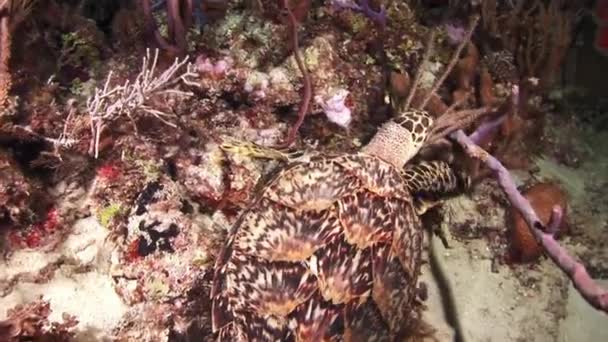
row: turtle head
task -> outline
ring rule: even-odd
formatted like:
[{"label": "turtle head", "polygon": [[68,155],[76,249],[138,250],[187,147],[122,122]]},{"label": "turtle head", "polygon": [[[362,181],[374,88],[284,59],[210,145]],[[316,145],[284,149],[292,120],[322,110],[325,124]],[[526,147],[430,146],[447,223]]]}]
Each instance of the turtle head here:
[{"label": "turtle head", "polygon": [[421,110],[414,110],[410,109],[401,113],[381,126],[378,131],[368,144],[362,150],[362,152],[373,155],[386,161],[398,168],[402,168],[411,158],[415,156],[424,144],[433,124],[433,119],[428,112]]}]

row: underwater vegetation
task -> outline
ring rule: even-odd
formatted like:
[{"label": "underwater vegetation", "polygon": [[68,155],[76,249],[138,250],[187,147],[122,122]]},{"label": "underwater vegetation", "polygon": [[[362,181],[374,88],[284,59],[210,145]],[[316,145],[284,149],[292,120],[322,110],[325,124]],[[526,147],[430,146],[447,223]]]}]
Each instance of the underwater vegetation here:
[{"label": "underwater vegetation", "polygon": [[[0,0],[0,247],[3,256],[0,274],[0,341],[343,340],[443,339],[425,317],[430,303],[422,280],[431,253],[438,253],[431,241],[437,234],[447,247],[440,253],[458,253],[447,245],[483,242],[493,262],[489,273],[502,272],[525,288],[527,279],[520,274],[541,269],[546,262],[562,272],[540,287],[544,291],[570,283],[591,308],[608,314],[608,293],[595,280],[608,277],[608,220],[601,214],[608,203],[602,191],[606,166],[597,141],[582,145],[577,137],[605,136],[596,115],[570,109],[569,93],[563,72],[578,41],[588,39],[600,56],[608,51],[608,1],[535,1],[238,0]],[[594,18],[594,37],[583,37],[578,28],[583,18]],[[594,216],[581,209],[582,198],[592,198]],[[464,219],[451,226],[449,207]],[[550,156],[556,165],[553,169],[537,161]],[[452,205],[466,198],[475,204],[465,207]],[[550,298],[554,306],[565,305],[565,298]],[[448,323],[456,336],[462,334],[456,324]],[[489,228],[496,221],[501,229]]]}]

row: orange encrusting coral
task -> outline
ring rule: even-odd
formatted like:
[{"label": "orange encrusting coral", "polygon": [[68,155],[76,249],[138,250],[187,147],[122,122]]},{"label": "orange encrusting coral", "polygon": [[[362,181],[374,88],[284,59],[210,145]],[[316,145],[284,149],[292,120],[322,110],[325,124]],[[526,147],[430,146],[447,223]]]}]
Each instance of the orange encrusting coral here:
[{"label": "orange encrusting coral", "polygon": [[[531,205],[544,225],[548,224],[551,217],[553,207],[556,205],[562,207],[564,215],[561,223],[556,233],[558,236],[564,233],[567,229],[566,217],[567,205],[567,196],[563,190],[557,185],[553,183],[539,183],[529,188],[522,193]],[[509,239],[511,260],[515,262],[527,263],[537,261],[543,252],[542,248],[535,239],[527,224],[517,209],[511,208],[511,226]]]}]

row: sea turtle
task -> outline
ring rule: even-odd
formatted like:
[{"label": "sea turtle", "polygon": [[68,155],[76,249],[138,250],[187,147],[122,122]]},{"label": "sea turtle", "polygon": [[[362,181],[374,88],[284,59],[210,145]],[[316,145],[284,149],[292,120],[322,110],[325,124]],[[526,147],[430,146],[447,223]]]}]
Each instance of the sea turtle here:
[{"label": "sea turtle", "polygon": [[424,109],[406,109],[384,124],[368,144],[353,154],[321,154],[289,163],[264,184],[229,232],[227,241],[216,261],[212,291],[212,327],[221,341],[387,341],[402,340],[415,331],[417,282],[420,269],[423,233],[414,194],[452,191],[461,184],[461,178],[445,162],[435,161],[405,166],[427,141],[434,141],[446,134],[449,120],[445,114],[435,121]]}]

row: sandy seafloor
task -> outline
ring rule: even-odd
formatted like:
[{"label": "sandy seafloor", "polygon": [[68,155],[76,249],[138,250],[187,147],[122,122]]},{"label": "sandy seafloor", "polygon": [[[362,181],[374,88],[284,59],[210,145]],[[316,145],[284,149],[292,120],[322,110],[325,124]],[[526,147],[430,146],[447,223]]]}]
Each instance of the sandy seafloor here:
[{"label": "sandy seafloor", "polygon": [[[439,330],[439,340],[451,340],[455,333],[453,327],[447,324],[445,307],[447,302],[448,313],[453,312],[464,341],[526,341],[593,342],[608,341],[608,315],[598,312],[585,302],[562,272],[546,256],[538,263],[531,265],[496,265],[494,253],[485,239],[459,240],[448,235],[450,249],[444,247],[438,238],[433,239],[441,274],[447,278],[448,291],[439,291],[436,279],[427,265],[422,277],[429,286],[428,318]],[[608,264],[608,197],[604,194],[608,179],[608,132],[594,132],[589,129],[578,132],[574,140],[580,142],[580,148],[586,150],[587,156],[576,169],[565,167],[546,155],[540,155],[534,158],[536,173],[511,172],[518,184],[535,177],[539,181],[557,181],[570,197],[569,221],[576,237],[566,238],[560,242],[572,253],[580,257],[586,265],[600,269],[598,282],[608,289],[608,277],[606,271]],[[448,201],[443,224],[452,227],[464,224],[476,226],[482,222],[483,229],[505,229],[504,210],[498,206],[480,213],[474,202],[484,195],[478,190],[469,197],[462,196]],[[558,139],[569,133],[559,129],[546,134]]]},{"label": "sandy seafloor", "polygon": [[[437,238],[433,238],[439,270],[446,280],[439,283],[427,263],[423,268],[423,281],[428,285],[428,296],[425,320],[437,329],[436,337],[441,341],[452,341],[455,335],[454,325],[458,327],[464,341],[526,341],[593,342],[608,341],[608,315],[597,312],[585,303],[558,268],[547,257],[532,265],[495,264],[496,255],[486,238],[459,239],[448,233],[449,250],[445,248]],[[128,309],[115,292],[109,272],[109,255],[105,247],[106,230],[91,217],[78,222],[71,236],[52,253],[29,251],[18,252],[0,265],[0,280],[4,284],[16,274],[39,270],[51,263],[61,260],[61,266],[48,283],[36,284],[26,277],[20,277],[9,294],[0,298],[0,318],[4,318],[7,308],[36,299],[40,294],[50,300],[53,311],[51,319],[60,320],[63,311],[77,316],[80,322],[76,338],[80,341],[104,341]],[[608,245],[608,202],[602,190],[608,182],[608,154],[600,152],[608,150],[608,132],[585,135],[585,148],[591,149],[577,170],[561,166],[550,157],[540,155],[534,160],[538,171],[533,175],[539,180],[558,180],[570,196],[570,223],[578,233],[576,238],[566,238],[562,242],[568,249],[596,268],[608,266],[608,249],[600,247]],[[505,210],[497,205],[484,209],[482,213],[476,203],[486,200],[488,189],[496,189],[493,180],[486,180],[471,195],[458,197],[445,202],[443,223],[449,233],[455,226],[467,225],[472,232],[478,229],[505,230]],[[525,182],[532,174],[525,172],[512,172],[518,183]],[[455,324],[448,324],[449,317],[457,317]],[[447,287],[449,291],[439,291],[438,284]],[[608,289],[608,278],[602,282]],[[77,265],[88,265],[84,269]]]}]

